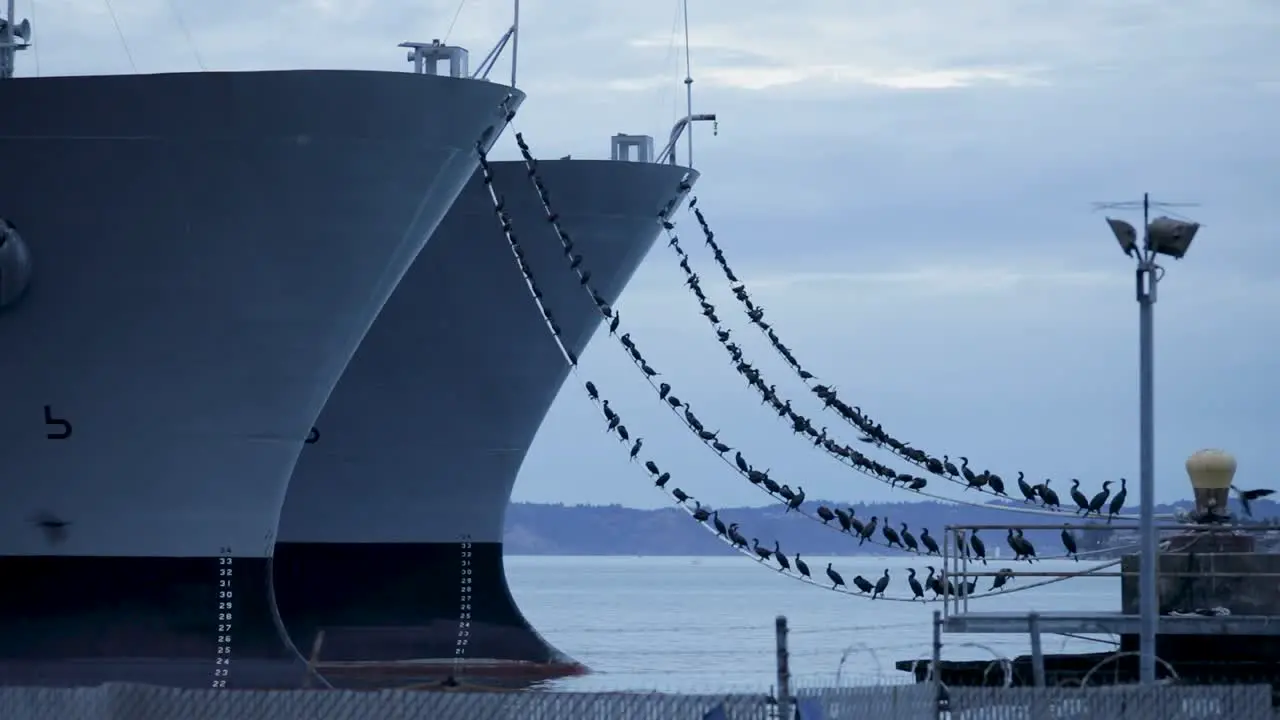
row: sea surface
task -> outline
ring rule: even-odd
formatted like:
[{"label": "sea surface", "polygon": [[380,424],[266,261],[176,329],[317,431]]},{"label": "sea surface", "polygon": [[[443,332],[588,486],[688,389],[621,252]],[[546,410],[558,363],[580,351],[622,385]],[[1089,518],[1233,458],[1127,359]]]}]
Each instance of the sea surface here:
[{"label": "sea surface", "polygon": [[[930,658],[933,610],[941,610],[941,604],[868,599],[832,593],[823,581],[828,560],[849,584],[857,573],[874,582],[887,567],[891,573],[890,597],[910,597],[906,570],[914,566],[922,577],[928,572],[918,558],[888,557],[804,558],[817,581],[810,583],[782,575],[745,557],[548,557],[516,556],[505,559],[511,591],[528,620],[552,645],[593,669],[589,676],[555,681],[553,690],[768,691],[776,677],[775,616],[787,616],[791,670],[798,686],[869,684],[911,681],[909,674],[894,670],[895,660]],[[1000,596],[970,600],[970,611],[1118,611],[1120,601],[1119,578],[1074,578],[1026,589],[1046,578],[1015,578]],[[1027,635],[947,635],[943,636],[943,659],[1011,658],[1030,652]],[[1044,652],[1104,652],[1114,646],[1099,640],[1044,636]],[[1031,566],[1018,562],[1018,570],[1077,572],[1090,563],[1050,559]],[[989,589],[992,578],[980,578],[980,590]],[[989,570],[1015,564],[996,560]]]}]

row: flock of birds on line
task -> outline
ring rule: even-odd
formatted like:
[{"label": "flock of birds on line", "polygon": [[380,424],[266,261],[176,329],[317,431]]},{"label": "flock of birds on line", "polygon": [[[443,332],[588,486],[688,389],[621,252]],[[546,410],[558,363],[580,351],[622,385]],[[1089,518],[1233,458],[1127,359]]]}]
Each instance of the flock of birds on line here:
[{"label": "flock of birds on line", "polygon": [[[792,488],[751,465],[744,456],[707,429],[688,405],[673,394],[669,384],[653,380],[659,373],[648,363],[628,333],[620,332],[621,317],[591,284],[591,276],[570,235],[561,228],[531,152],[521,133],[515,134],[531,180],[540,197],[549,223],[558,235],[567,264],[633,362],[662,400],[698,438],[748,481],[799,514],[858,540],[921,555],[941,555],[937,540],[923,527],[918,539],[903,522],[896,531],[887,518],[873,517],[864,523],[852,509],[818,507],[814,516],[804,510],[805,495],[802,487]],[[862,442],[885,448],[934,474],[975,489],[1006,497],[1003,478],[989,471],[974,472],[963,456],[958,467],[945,455],[939,460],[890,436],[855,407],[845,405],[831,388],[816,382],[813,374],[803,369],[763,317],[763,309],[752,302],[725,259],[694,197],[688,204],[702,227],[707,243],[751,321],[765,333],[770,342],[828,407],[859,428]],[[854,468],[893,485],[921,492],[928,479],[896,472],[828,436],[826,427],[816,431],[812,422],[792,409],[744,358],[707,299],[668,218],[675,200],[660,215],[690,287],[738,370],[780,416],[791,421],[794,432],[806,434],[813,444],[851,463]],[[813,580],[808,567],[797,553],[790,561],[776,540],[772,549],[760,545],[755,537],[749,544],[737,523],[724,523],[717,511],[703,506],[678,487],[667,487],[672,477],[653,460],[640,459],[644,439],[635,438],[590,380],[582,385],[605,419],[607,431],[630,445],[629,459],[643,463],[657,487],[689,511],[692,517],[731,547],[762,562],[774,562],[778,571],[805,580]],[[483,178],[513,256],[554,338],[576,374],[578,358],[564,345],[559,324],[546,305],[502,198],[497,192],[484,150],[479,148]],[[1098,493],[1087,497],[1074,479],[1070,493],[1077,515],[1118,518],[1127,496],[1127,481],[1120,479],[1121,489],[1112,497],[1109,480]],[[924,600],[926,589],[934,592],[933,600],[953,596],[973,596],[978,581],[955,583],[929,565],[929,574],[922,584],[913,568],[907,574],[912,597],[889,599]],[[1016,482],[1025,502],[1060,512],[1062,505],[1049,480],[1032,485],[1020,471]],[[975,529],[953,535],[956,549],[966,557],[987,563],[987,549]],[[1007,529],[1005,540],[1017,560],[1037,560],[1035,546],[1019,530]],[[892,577],[887,569],[874,584],[859,575],[852,580],[858,593],[883,598]],[[1064,555],[1079,560],[1078,541],[1065,524],[1060,535]],[[996,572],[990,591],[1002,591],[1014,574],[1010,567]],[[826,572],[834,591],[848,586],[829,562]],[[682,181],[676,199],[692,189]],[[1271,491],[1245,491],[1256,498]]]}]

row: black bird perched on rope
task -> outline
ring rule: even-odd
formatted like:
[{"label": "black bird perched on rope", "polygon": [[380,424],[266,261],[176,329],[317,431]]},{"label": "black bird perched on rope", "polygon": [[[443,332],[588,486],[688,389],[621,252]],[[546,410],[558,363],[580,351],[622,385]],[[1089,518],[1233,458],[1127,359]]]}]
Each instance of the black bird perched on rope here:
[{"label": "black bird perched on rope", "polygon": [[900,523],[901,529],[900,536],[905,547],[912,552],[919,552],[919,546],[916,539],[909,530],[907,523]]},{"label": "black bird perched on rope", "polygon": [[991,591],[999,590],[1005,586],[1008,581],[1014,577],[1012,568],[1002,568],[997,571],[997,575],[995,576],[991,587]]},{"label": "black bird perched on rope", "polygon": [[981,560],[984,565],[987,564],[985,543],[982,539],[978,537],[978,533],[977,529],[972,529],[969,540],[969,544],[972,549],[974,556]]},{"label": "black bird perched on rope", "polygon": [[643,439],[637,438],[630,451],[630,457],[631,461],[636,459],[641,449],[643,444]]},{"label": "black bird perched on rope", "polygon": [[672,492],[673,497],[675,498],[678,503],[683,503],[690,499],[690,496],[689,496],[679,488],[675,488]]},{"label": "black bird perched on rope", "polygon": [[669,472],[664,472],[660,475],[659,475],[655,481],[655,485],[660,488],[664,488],[668,481],[670,480],[671,476]]},{"label": "black bird perched on rope", "polygon": [[887,515],[884,519],[884,524],[882,530],[882,534],[886,541],[886,545],[890,547],[896,546],[900,547],[904,547],[898,534],[891,526]]},{"label": "black bird perched on rope", "polygon": [[797,554],[794,559],[797,570],[802,577],[812,580],[809,568],[805,562],[801,558],[799,554]]},{"label": "black bird perched on rope", "polygon": [[774,558],[782,571],[789,571],[791,567],[785,554],[781,551],[779,542],[775,539]]},{"label": "black bird perched on rope", "polygon": [[915,569],[913,567],[907,571],[909,572],[908,583],[915,599],[925,600],[923,587],[920,582],[916,577],[917,573]]},{"label": "black bird perched on rope", "polygon": [[1059,497],[1056,492],[1050,488],[1051,479],[1046,478],[1044,482],[1038,486],[1038,492],[1046,507],[1057,508],[1061,508]]},{"label": "black bird perched on rope", "polygon": [[873,537],[875,531],[878,525],[878,518],[873,516],[870,521],[870,522],[865,525],[860,534],[859,546],[861,545],[867,540]]},{"label": "black bird perched on rope", "polygon": [[920,539],[926,548],[929,554],[934,555],[940,555],[940,550],[936,541],[929,533],[928,528],[923,528]]},{"label": "black bird perched on rope", "polygon": [[841,575],[833,569],[832,565],[829,561],[826,570],[827,577],[831,580],[833,584],[832,588],[833,590],[840,586],[844,586],[845,584]]},{"label": "black bird perched on rope", "polygon": [[761,561],[766,561],[772,558],[772,552],[766,548],[760,547],[758,539],[752,537],[752,549]]},{"label": "black bird perched on rope", "polygon": [[802,486],[797,486],[798,491],[790,498],[787,505],[786,512],[799,509],[805,500],[805,493]]},{"label": "black bird perched on rope", "polygon": [[1103,489],[1092,497],[1089,503],[1088,511],[1100,516],[1102,508],[1106,505],[1108,499],[1111,493],[1110,489],[1111,481],[1104,481],[1102,485]]},{"label": "black bird perched on rope", "polygon": [[1073,479],[1070,494],[1073,500],[1078,506],[1077,514],[1083,512],[1087,516],[1090,506],[1090,500],[1079,489],[1080,483],[1080,479]]},{"label": "black bird perched on rope", "polygon": [[1064,525],[1061,535],[1061,540],[1068,556],[1073,557],[1078,563],[1079,559],[1077,554],[1078,550],[1077,543],[1073,535],[1070,531],[1069,526]]},{"label": "black bird perched on rope", "polygon": [[878,595],[882,597],[890,581],[890,571],[885,569],[881,578],[876,583],[871,597],[874,601]]},{"label": "black bird perched on rope", "polygon": [[1274,494],[1274,490],[1265,488],[1249,490],[1240,490],[1233,485],[1230,488],[1237,494],[1237,497],[1246,516],[1252,517],[1251,506],[1251,502]]},{"label": "black bird perched on rope", "polygon": [[874,585],[860,575],[856,575],[853,580],[854,585],[857,587],[859,592],[864,593],[870,593],[874,591]]},{"label": "black bird perched on rope", "polygon": [[1029,502],[1034,503],[1038,500],[1037,490],[1024,480],[1025,476],[1023,472],[1019,470],[1017,481],[1018,486],[1021,493],[1024,497],[1024,502]]},{"label": "black bird perched on rope", "polygon": [[832,510],[825,506],[819,506],[816,511],[817,516],[821,519],[824,525],[828,523],[832,520],[836,519],[836,515],[832,511]]},{"label": "black bird perched on rope", "polygon": [[1121,488],[1111,500],[1108,510],[1108,521],[1118,515],[1123,509],[1125,501],[1127,497],[1127,480],[1124,478],[1120,478]]}]

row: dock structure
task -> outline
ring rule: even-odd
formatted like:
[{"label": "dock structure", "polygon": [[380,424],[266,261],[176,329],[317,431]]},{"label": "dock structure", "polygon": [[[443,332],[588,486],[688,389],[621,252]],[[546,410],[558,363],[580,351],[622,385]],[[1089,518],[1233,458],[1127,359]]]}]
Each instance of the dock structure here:
[{"label": "dock structure", "polygon": [[[1188,683],[1265,683],[1280,689],[1280,554],[1259,551],[1259,534],[1275,532],[1273,527],[1238,524],[1229,514],[1228,499],[1236,461],[1222,451],[1201,451],[1186,462],[1197,505],[1186,523],[1162,526],[1157,581],[1160,615],[1157,625],[1158,674]],[[1139,555],[1135,553],[1078,572],[1014,571],[1011,576],[1032,578],[1115,577],[1121,581],[1121,603],[1116,612],[983,612],[974,608],[983,602],[960,593],[947,597],[937,620],[939,634],[1029,634],[1033,654],[1014,659],[938,662],[941,681],[949,686],[1054,685],[1113,684],[1139,680]],[[1048,525],[994,526],[948,526],[944,543],[944,564],[949,581],[961,588],[975,580],[1009,573],[969,564],[964,548],[966,535],[976,530],[1063,530],[1063,523]],[[1103,653],[1045,655],[1039,650],[1043,633],[1067,636],[1117,636],[1117,648]],[[920,683],[929,679],[931,661],[898,661],[897,669],[914,674]],[[1137,529],[1120,523],[1107,526],[1114,531]]]}]

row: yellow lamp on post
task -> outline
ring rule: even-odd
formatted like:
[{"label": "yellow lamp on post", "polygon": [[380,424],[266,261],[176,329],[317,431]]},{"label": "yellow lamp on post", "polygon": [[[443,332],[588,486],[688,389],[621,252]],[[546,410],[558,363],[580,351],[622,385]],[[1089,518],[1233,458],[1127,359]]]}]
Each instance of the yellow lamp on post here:
[{"label": "yellow lamp on post", "polygon": [[1197,517],[1221,519],[1230,516],[1228,500],[1230,490],[1237,468],[1236,457],[1220,449],[1204,449],[1194,453],[1186,460],[1185,467],[1193,489]]}]

